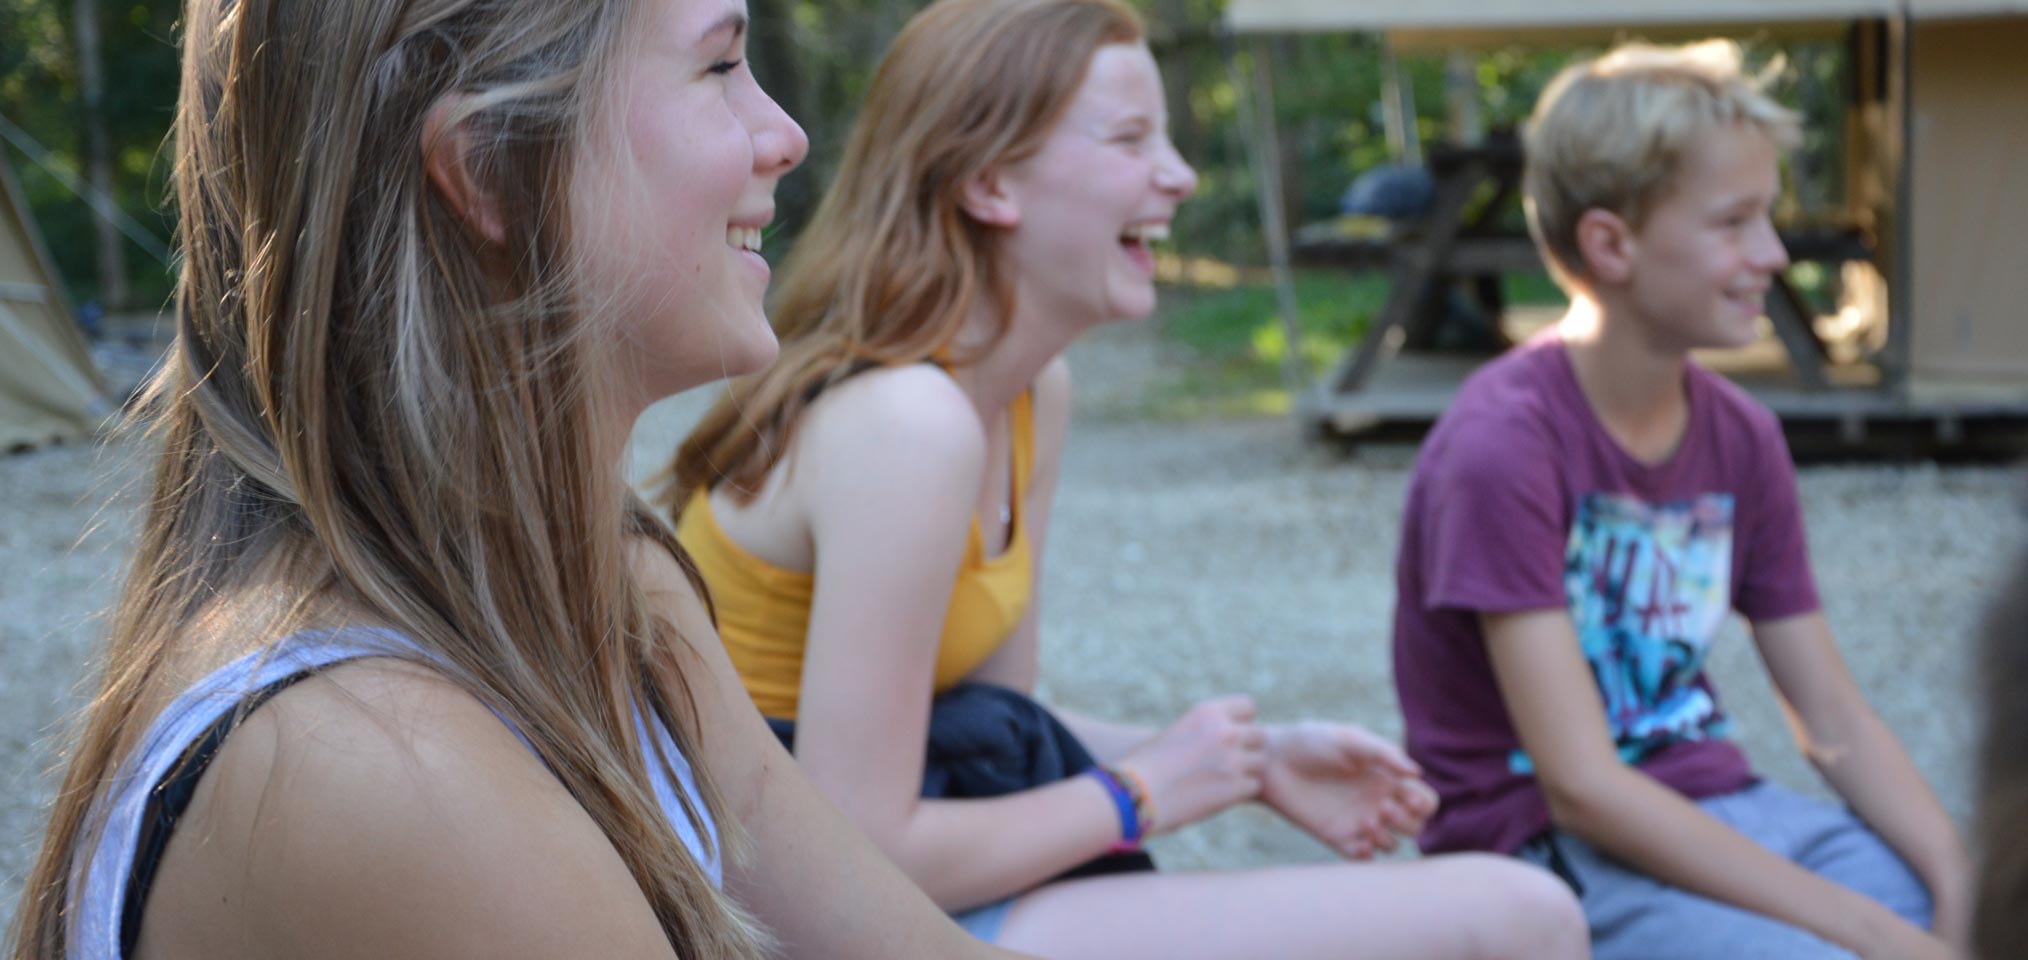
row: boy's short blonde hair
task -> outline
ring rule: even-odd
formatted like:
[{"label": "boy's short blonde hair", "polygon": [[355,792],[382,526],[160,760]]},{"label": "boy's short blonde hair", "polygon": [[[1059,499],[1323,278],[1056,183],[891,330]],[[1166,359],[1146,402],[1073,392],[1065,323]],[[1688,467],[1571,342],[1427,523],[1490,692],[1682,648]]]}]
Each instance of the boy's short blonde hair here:
[{"label": "boy's short blonde hair", "polygon": [[1727,40],[1713,40],[1679,47],[1627,44],[1599,58],[1567,66],[1542,93],[1526,133],[1524,187],[1529,228],[1553,273],[1564,285],[1588,275],[1577,241],[1577,224],[1586,211],[1597,208],[1613,212],[1637,227],[1656,203],[1666,197],[1692,147],[1714,130],[1746,123],[1786,150],[1800,141],[1799,115],[1766,96],[1759,80],[1744,74],[1739,46]]}]

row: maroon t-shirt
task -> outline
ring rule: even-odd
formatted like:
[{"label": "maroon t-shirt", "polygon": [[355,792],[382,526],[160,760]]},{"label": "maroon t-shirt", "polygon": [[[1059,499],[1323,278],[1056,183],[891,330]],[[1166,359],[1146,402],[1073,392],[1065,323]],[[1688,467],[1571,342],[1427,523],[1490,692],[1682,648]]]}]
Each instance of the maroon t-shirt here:
[{"label": "maroon t-shirt", "polygon": [[1730,382],[1691,363],[1687,369],[1688,428],[1676,453],[1653,467],[1633,459],[1604,430],[1581,391],[1567,353],[1552,331],[1490,363],[1470,377],[1422,446],[1410,487],[1398,561],[1393,672],[1407,728],[1407,748],[1443,801],[1418,841],[1425,851],[1482,850],[1513,852],[1549,825],[1547,808],[1498,691],[1477,615],[1557,608],[1569,610],[1622,759],[1693,799],[1741,789],[1753,780],[1744,755],[1727,738],[1727,721],[1701,668],[1709,643],[1730,610],[1761,622],[1813,611],[1819,607],[1798,509],[1793,464],[1775,416]]}]

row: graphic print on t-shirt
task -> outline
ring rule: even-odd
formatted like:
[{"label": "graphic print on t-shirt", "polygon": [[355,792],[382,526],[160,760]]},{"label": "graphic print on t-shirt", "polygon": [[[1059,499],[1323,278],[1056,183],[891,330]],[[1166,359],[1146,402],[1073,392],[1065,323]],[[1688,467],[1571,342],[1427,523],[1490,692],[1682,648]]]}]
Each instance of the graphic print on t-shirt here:
[{"label": "graphic print on t-shirt", "polygon": [[[1708,690],[1697,679],[1710,642],[1730,609],[1734,500],[1730,494],[1708,493],[1692,500],[1653,505],[1626,495],[1594,493],[1579,498],[1566,550],[1564,573],[1565,593],[1580,644],[1600,690],[1610,728],[1622,759],[1633,764],[1669,743],[1723,735],[1725,722]],[[1530,758],[1517,749],[1509,765],[1518,773],[1533,773]]]}]

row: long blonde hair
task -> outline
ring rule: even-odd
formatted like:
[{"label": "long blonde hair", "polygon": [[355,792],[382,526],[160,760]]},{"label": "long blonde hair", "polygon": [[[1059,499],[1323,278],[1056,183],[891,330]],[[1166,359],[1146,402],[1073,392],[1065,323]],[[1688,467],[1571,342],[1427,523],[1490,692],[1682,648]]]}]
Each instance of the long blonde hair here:
[{"label": "long blonde hair", "polygon": [[[224,632],[251,646],[300,627],[354,616],[396,627],[439,669],[512,722],[612,842],[683,956],[757,957],[766,937],[711,882],[657,803],[647,770],[672,758],[642,753],[634,705],[665,722],[683,754],[698,759],[696,717],[671,624],[653,615],[628,557],[643,536],[689,567],[669,532],[628,489],[597,446],[602,325],[579,288],[586,255],[570,234],[574,160],[620,117],[618,76],[638,2],[600,0],[189,0],[184,16],[183,71],[173,139],[181,253],[175,348],[149,390],[145,414],[162,447],[139,544],[113,622],[98,695],[87,712],[11,937],[14,960],[66,957],[67,901],[103,823],[97,802],[146,706],[160,699],[180,657]],[[464,140],[469,173],[506,211],[505,241],[489,251],[430,184],[423,164],[425,117],[438,108]],[[220,624],[217,612],[277,581],[293,599],[276,614]],[[693,826],[708,812],[736,840],[709,770],[693,767],[705,811],[684,804]]]},{"label": "long blonde hair", "polygon": [[993,304],[996,339],[1013,309],[1013,286],[997,267],[998,230],[973,219],[961,208],[962,190],[975,176],[1034,155],[1074,98],[1095,53],[1105,45],[1140,41],[1144,29],[1136,12],[1115,0],[941,0],[912,18],[882,59],[849,139],[837,176],[784,266],[769,310],[783,347],[775,364],[759,375],[734,382],[694,429],[660,477],[657,498],[676,515],[696,491],[722,484],[737,500],[751,499],[788,447],[802,411],[820,389],[864,366],[969,359],[949,352],[976,302]]}]

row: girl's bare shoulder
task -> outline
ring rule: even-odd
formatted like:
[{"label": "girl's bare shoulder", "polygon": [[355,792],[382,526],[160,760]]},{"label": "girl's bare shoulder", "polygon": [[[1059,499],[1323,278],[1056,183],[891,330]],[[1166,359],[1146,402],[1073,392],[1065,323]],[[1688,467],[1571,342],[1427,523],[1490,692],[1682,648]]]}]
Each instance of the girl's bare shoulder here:
[{"label": "girl's bare shoulder", "polygon": [[529,748],[480,699],[429,667],[388,657],[345,663],[291,686],[253,712],[233,731],[200,781],[189,811],[176,828],[148,903],[143,936],[162,944],[157,956],[531,956],[583,951],[622,956],[670,956],[669,948],[644,895],[604,834]]}]

